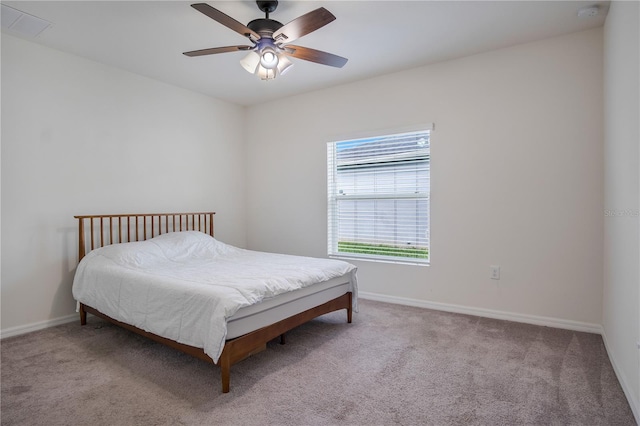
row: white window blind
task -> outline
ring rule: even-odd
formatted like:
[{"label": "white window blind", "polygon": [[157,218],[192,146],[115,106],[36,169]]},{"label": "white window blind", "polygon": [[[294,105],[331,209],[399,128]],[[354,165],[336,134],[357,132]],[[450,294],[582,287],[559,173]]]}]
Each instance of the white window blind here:
[{"label": "white window blind", "polygon": [[348,140],[328,143],[328,254],[335,256],[360,257],[381,260],[415,263],[429,263],[429,204],[430,182],[430,129],[363,139]]}]

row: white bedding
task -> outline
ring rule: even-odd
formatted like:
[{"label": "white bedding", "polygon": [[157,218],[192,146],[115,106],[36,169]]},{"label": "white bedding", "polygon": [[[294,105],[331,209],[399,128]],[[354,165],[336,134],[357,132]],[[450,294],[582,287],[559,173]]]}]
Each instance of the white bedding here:
[{"label": "white bedding", "polygon": [[264,299],[345,275],[349,276],[355,309],[357,298],[356,267],[344,261],[248,251],[225,244],[200,231],[168,233],[145,241],[110,245],[89,252],[78,265],[73,284],[73,296],[77,301],[92,307],[113,318],[157,335],[200,348],[216,362],[223,350],[226,334],[226,319],[232,316],[238,309],[258,303]]}]

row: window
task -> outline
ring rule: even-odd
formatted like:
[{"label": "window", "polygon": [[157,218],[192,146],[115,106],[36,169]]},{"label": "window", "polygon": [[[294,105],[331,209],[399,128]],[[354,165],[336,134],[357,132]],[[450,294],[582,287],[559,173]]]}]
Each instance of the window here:
[{"label": "window", "polygon": [[348,140],[328,143],[328,254],[334,256],[343,256],[395,262],[428,264],[429,260],[430,128],[424,130],[363,139]]}]

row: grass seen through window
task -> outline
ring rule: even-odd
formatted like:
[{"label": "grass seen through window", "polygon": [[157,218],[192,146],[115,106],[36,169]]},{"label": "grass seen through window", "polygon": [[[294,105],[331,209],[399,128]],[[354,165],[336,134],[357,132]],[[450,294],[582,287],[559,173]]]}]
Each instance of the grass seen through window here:
[{"label": "grass seen through window", "polygon": [[345,241],[338,241],[338,253],[349,253],[373,255],[389,256],[407,258],[424,259],[428,259],[428,248],[412,247],[407,247],[379,244],[373,244]]}]

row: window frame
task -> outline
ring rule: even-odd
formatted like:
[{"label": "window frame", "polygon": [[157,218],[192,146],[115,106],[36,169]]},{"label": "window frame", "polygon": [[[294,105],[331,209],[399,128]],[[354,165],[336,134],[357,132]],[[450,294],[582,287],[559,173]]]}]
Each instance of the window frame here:
[{"label": "window frame", "polygon": [[[399,191],[376,194],[372,192],[364,195],[354,194],[339,196],[338,180],[337,147],[339,143],[366,143],[366,139],[378,142],[414,133],[429,132],[428,156],[426,162],[427,182],[430,182],[431,170],[431,155],[430,151],[434,127],[433,122],[408,128],[394,129],[367,133],[349,137],[338,137],[327,143],[327,252],[329,257],[333,258],[425,266],[431,265],[431,255],[430,232],[431,225],[430,216],[430,183],[427,184],[426,191],[422,192],[415,192]],[[339,200],[360,200],[417,200],[426,202],[426,258],[387,255],[383,254],[369,254],[346,252],[340,252],[338,246],[339,218],[337,213]],[[399,226],[397,222],[391,227],[396,234]],[[419,186],[420,177],[416,174],[416,187]],[[420,225],[416,224],[416,234]],[[421,160],[417,159],[416,164]]]}]

